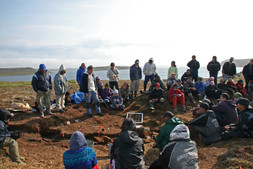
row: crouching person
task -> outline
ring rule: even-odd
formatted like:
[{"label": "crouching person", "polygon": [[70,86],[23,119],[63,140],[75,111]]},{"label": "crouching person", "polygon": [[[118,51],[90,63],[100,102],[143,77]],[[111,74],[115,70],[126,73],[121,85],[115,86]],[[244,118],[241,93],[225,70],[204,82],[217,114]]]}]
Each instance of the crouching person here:
[{"label": "crouching person", "polygon": [[123,104],[123,100],[121,96],[119,96],[118,91],[116,88],[113,92],[113,96],[111,98],[111,103],[110,107],[115,110],[124,110],[125,106]]},{"label": "crouching person", "polygon": [[200,134],[201,141],[206,145],[209,145],[215,142],[217,142],[221,140],[221,134],[219,128],[219,124],[216,117],[215,113],[211,110],[209,110],[209,106],[207,103],[203,102],[200,105],[199,109],[197,112],[200,116],[194,119],[188,123],[189,125],[190,130],[191,134],[191,138],[194,138]]},{"label": "crouching person", "polygon": [[185,100],[184,93],[178,89],[178,85],[176,84],[175,83],[169,91],[169,96],[168,94],[169,102],[173,104],[173,109],[174,113],[177,112],[177,103],[180,103],[183,110],[186,111]]},{"label": "crouching person", "polygon": [[[8,120],[14,115],[8,111],[4,109],[0,109],[0,148],[3,147],[9,147],[9,156],[13,162],[15,162],[19,164],[26,164],[21,160],[25,159],[19,155],[18,143],[17,142],[15,139],[19,137],[16,137],[14,133],[9,132],[8,129]],[[16,138],[14,139],[13,140],[14,136]]]},{"label": "crouching person", "polygon": [[156,83],[156,85],[155,89],[153,89],[151,93],[150,92],[149,103],[150,109],[152,110],[156,109],[154,107],[154,103],[159,102],[163,103],[164,101],[163,95],[163,91],[160,87],[160,83]]},{"label": "crouching person", "polygon": [[172,131],[170,135],[170,142],[164,147],[162,152],[160,156],[157,160],[152,163],[149,169],[165,169],[169,168],[174,169],[186,169],[184,168],[198,169],[198,152],[196,143],[190,139],[190,133],[188,128],[184,124],[180,124],[175,127]]},{"label": "crouching person", "polygon": [[86,139],[84,135],[79,131],[77,131],[73,133],[70,139],[70,150],[67,150],[63,155],[63,160],[65,168],[66,169],[80,169],[78,168],[92,169],[97,165],[97,161],[95,153],[93,149],[89,147]]}]

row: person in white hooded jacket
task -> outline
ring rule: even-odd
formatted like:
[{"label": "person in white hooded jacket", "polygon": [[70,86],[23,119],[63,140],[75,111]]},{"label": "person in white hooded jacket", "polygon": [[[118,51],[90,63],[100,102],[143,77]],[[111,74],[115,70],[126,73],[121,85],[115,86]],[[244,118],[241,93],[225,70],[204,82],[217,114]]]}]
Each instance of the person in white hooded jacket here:
[{"label": "person in white hooded jacket", "polygon": [[65,74],[66,74],[66,70],[63,64],[62,64],[59,69],[59,72],[55,75],[54,80],[54,87],[56,98],[56,108],[58,112],[62,112],[66,110],[65,107],[65,95],[67,91],[68,85],[68,83],[67,78]]},{"label": "person in white hooded jacket", "polygon": [[152,59],[151,57],[147,63],[145,63],[143,70],[144,76],[145,74],[144,87],[144,91],[146,91],[146,87],[148,82],[149,82],[149,80],[152,82],[154,78],[154,76],[156,73],[156,65],[153,63],[154,61],[153,57]]}]

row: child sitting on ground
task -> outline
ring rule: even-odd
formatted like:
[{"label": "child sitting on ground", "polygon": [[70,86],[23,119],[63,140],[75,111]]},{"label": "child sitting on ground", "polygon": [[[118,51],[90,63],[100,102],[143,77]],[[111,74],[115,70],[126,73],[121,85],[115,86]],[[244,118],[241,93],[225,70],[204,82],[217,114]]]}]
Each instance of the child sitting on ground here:
[{"label": "child sitting on ground", "polygon": [[113,96],[111,98],[111,103],[110,107],[115,110],[124,110],[125,106],[123,104],[123,100],[121,96],[119,96],[118,91],[119,90],[114,90],[113,92]]}]

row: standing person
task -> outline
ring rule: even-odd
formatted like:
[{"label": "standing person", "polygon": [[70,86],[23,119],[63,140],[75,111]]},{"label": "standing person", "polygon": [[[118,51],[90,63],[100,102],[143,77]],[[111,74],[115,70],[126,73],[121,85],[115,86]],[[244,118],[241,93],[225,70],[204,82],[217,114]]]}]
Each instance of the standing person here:
[{"label": "standing person", "polygon": [[81,89],[83,93],[84,91],[86,98],[86,110],[89,117],[93,117],[91,109],[91,98],[95,105],[97,113],[97,115],[104,116],[103,112],[102,114],[101,111],[101,110],[98,98],[98,94],[97,94],[95,78],[93,73],[94,69],[92,65],[91,65],[87,68],[87,72],[85,72],[82,78],[82,87]]},{"label": "standing person", "polygon": [[56,108],[58,112],[62,112],[66,111],[65,106],[65,95],[67,91],[68,85],[68,83],[67,78],[65,74],[66,74],[66,70],[63,64],[62,64],[59,69],[59,72],[55,75],[54,80],[54,87],[56,98]]},{"label": "standing person", "polygon": [[131,92],[133,97],[136,97],[137,96],[138,88],[139,90],[140,81],[142,78],[142,71],[139,65],[139,61],[138,58],[135,62],[135,64],[133,64],[130,68],[130,72],[131,88]]},{"label": "standing person", "polygon": [[146,87],[148,82],[149,82],[149,80],[152,82],[154,78],[154,76],[156,73],[156,65],[153,63],[154,61],[153,57],[152,59],[151,57],[147,63],[145,63],[143,70],[144,76],[145,74],[144,87],[144,91],[146,91]]},{"label": "standing person", "polygon": [[88,144],[86,139],[83,133],[79,131],[77,131],[73,133],[70,139],[70,150],[65,151],[63,155],[63,160],[65,168],[66,169],[80,169],[78,168],[93,169],[96,165],[97,167],[97,161],[96,156],[94,150],[90,147],[88,147]]},{"label": "standing person", "polygon": [[243,71],[242,72],[245,79],[246,85],[245,87],[248,91],[248,85],[250,80],[253,80],[253,59],[251,59],[249,63],[243,67]]},{"label": "standing person", "polygon": [[101,96],[103,88],[104,88],[103,83],[100,79],[100,78],[98,75],[96,78],[96,87],[97,85],[99,95]]},{"label": "standing person", "polygon": [[178,68],[176,66],[175,61],[172,61],[171,64],[171,66],[168,70],[168,77],[166,78],[168,78],[173,74],[171,73],[175,73],[175,77],[177,80],[178,76]]},{"label": "standing person", "polygon": [[188,62],[187,66],[190,68],[191,76],[196,83],[198,76],[198,70],[200,66],[199,62],[196,60],[196,56],[194,54],[192,57],[192,60]]},{"label": "standing person", "polygon": [[117,68],[115,68],[115,63],[112,62],[110,65],[110,70],[109,68],[107,72],[107,76],[109,79],[109,84],[111,89],[114,89],[114,85],[116,89],[119,90],[118,81],[119,80],[118,77],[119,73]]},{"label": "standing person", "polygon": [[141,139],[136,131],[136,124],[133,119],[129,118],[125,119],[122,125],[122,130],[118,138],[116,138],[112,146],[111,150],[111,154],[115,163],[115,168],[118,169],[144,169],[145,167],[145,163],[143,158],[144,154],[144,144],[142,139]]},{"label": "standing person", "polygon": [[214,81],[217,86],[217,77],[219,70],[220,72],[221,67],[220,63],[217,61],[217,57],[215,56],[213,56],[212,61],[209,62],[207,66],[207,69],[209,72],[210,77],[214,77]]},{"label": "standing person", "polygon": [[235,74],[236,76],[236,66],[234,62],[233,64],[234,59],[235,58],[231,57],[228,62],[225,62],[222,69],[223,80],[226,82],[227,79],[232,78],[233,80],[234,76]]},{"label": "standing person", "polygon": [[51,76],[48,72],[44,63],[39,65],[39,70],[33,75],[32,82],[32,86],[37,95],[36,98],[36,103],[38,104],[38,108],[39,112],[40,113],[42,118],[44,117],[43,106],[47,107],[46,108],[46,113],[48,113],[50,115],[54,114],[51,112],[50,103],[50,96],[52,88]]},{"label": "standing person", "polygon": [[77,82],[81,90],[82,81],[82,77],[85,71],[86,73],[87,69],[85,65],[85,64],[86,63],[82,63],[78,70],[77,69],[76,78]]}]

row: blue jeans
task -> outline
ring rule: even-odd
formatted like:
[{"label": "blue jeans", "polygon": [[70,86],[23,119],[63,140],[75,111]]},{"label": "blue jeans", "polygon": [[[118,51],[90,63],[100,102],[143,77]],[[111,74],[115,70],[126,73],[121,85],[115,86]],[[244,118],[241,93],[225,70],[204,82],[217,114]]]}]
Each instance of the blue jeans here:
[{"label": "blue jeans", "polygon": [[151,84],[154,78],[154,74],[152,75],[147,76],[149,75],[145,75],[144,86],[144,91],[146,91],[146,88],[147,84],[149,81],[150,79],[151,82]]},{"label": "blue jeans", "polygon": [[91,104],[90,106],[91,98],[92,100],[95,104],[96,109],[97,113],[100,113],[101,111],[99,104],[98,96],[96,91],[89,91],[88,93],[88,97],[86,99],[86,106],[87,114],[92,114],[91,107],[90,109]]}]

